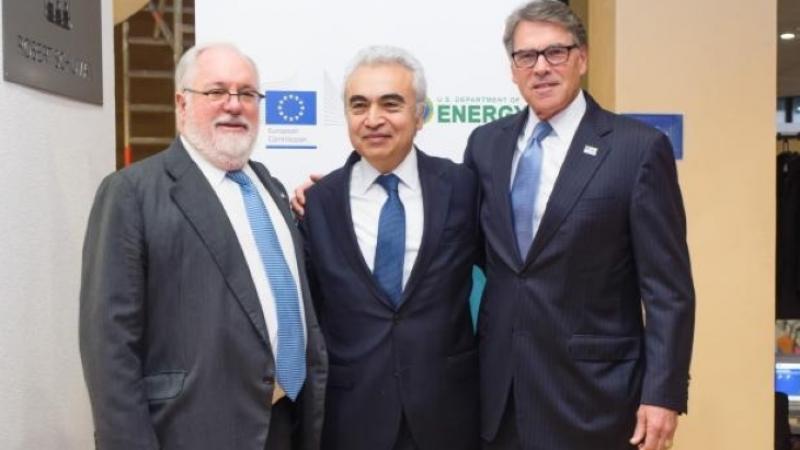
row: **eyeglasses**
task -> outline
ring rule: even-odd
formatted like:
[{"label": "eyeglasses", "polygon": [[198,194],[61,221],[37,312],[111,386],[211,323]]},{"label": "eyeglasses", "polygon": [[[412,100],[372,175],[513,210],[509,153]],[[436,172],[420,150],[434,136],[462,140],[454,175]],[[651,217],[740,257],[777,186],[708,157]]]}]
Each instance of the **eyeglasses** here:
[{"label": "eyeglasses", "polygon": [[231,92],[225,89],[218,88],[205,91],[199,91],[188,88],[184,88],[183,91],[195,94],[203,95],[209,99],[212,103],[225,102],[229,101],[231,97],[237,97],[241,104],[251,106],[257,104],[260,99],[264,98],[264,95],[257,91],[250,89],[239,92]]},{"label": "eyeglasses", "polygon": [[511,57],[516,68],[532,68],[537,64],[540,55],[543,55],[546,61],[551,65],[559,65],[564,63],[569,59],[570,50],[580,47],[576,44],[567,46],[555,45],[547,47],[543,50],[528,49],[518,50],[511,53]]}]

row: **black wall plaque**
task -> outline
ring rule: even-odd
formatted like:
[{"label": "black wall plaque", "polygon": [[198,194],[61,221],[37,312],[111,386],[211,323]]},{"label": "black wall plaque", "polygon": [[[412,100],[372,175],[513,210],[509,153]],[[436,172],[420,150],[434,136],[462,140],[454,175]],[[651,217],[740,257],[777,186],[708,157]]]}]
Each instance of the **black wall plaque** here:
[{"label": "black wall plaque", "polygon": [[3,18],[3,69],[4,79],[87,102],[98,104],[103,104],[101,8],[101,0],[4,0],[2,4]]}]

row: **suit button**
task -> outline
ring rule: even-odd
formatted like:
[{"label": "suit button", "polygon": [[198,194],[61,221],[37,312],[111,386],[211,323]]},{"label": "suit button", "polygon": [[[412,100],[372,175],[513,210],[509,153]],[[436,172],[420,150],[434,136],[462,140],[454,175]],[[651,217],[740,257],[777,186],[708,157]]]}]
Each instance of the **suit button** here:
[{"label": "suit button", "polygon": [[394,324],[398,324],[401,320],[401,317],[398,315],[396,313],[393,317],[393,322]]},{"label": "suit button", "polygon": [[274,377],[270,376],[264,376],[262,379],[262,381],[266,384],[273,384],[274,382]]},{"label": "suit button", "polygon": [[399,371],[395,371],[394,373],[393,371],[393,376],[396,378],[400,378],[400,373]]}]

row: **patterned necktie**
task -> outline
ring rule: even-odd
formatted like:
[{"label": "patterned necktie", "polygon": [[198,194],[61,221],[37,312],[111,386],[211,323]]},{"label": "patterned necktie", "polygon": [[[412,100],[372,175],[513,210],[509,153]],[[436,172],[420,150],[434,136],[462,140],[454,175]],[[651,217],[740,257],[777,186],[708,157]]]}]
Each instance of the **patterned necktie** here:
[{"label": "patterned necktie", "polygon": [[399,178],[393,174],[379,176],[376,181],[386,190],[388,197],[381,210],[379,220],[378,234],[374,264],[373,275],[380,286],[392,301],[394,305],[398,306],[402,291],[403,266],[405,250],[405,217],[404,208],[398,193]]},{"label": "patterned necktie", "polygon": [[553,130],[549,122],[541,121],[535,127],[528,147],[519,159],[516,174],[511,190],[511,201],[513,213],[514,226],[520,258],[525,260],[534,236],[534,230],[533,217],[539,184],[542,160],[542,150],[541,141]]},{"label": "patterned necktie", "polygon": [[298,295],[295,281],[285,259],[274,227],[267,210],[255,186],[244,172],[240,170],[229,172],[225,175],[239,185],[250,225],[276,304],[278,326],[276,371],[278,382],[290,399],[295,401],[302,387],[306,376],[305,349]]}]

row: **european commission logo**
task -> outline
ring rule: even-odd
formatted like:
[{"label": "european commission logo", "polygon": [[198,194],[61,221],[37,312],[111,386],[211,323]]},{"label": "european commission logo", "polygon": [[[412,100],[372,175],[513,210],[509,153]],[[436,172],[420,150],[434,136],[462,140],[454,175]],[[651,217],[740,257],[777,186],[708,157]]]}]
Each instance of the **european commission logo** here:
[{"label": "european commission logo", "polygon": [[316,91],[266,91],[266,123],[273,125],[316,125],[317,121],[316,108]]}]

